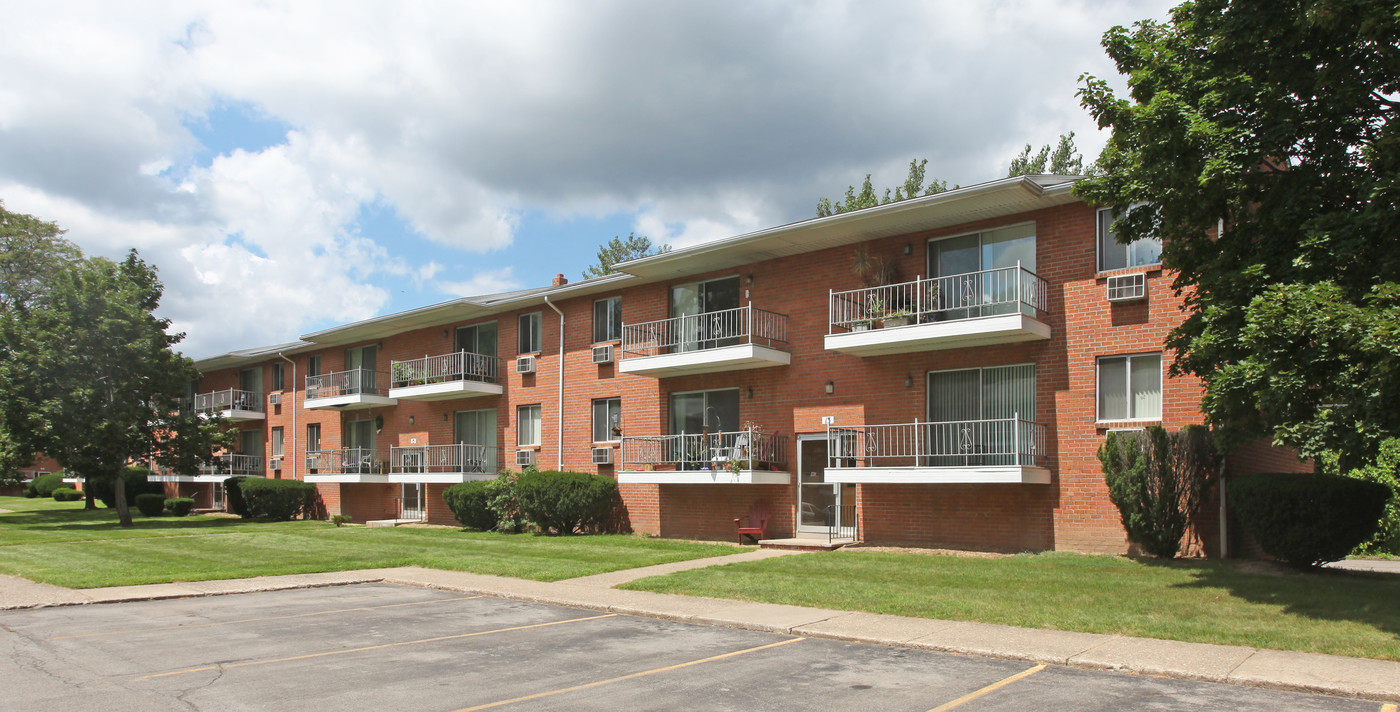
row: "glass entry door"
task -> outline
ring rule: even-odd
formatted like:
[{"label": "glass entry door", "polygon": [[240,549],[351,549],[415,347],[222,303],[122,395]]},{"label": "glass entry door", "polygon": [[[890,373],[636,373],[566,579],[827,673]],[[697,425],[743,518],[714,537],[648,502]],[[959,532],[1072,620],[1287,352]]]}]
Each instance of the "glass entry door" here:
[{"label": "glass entry door", "polygon": [[400,519],[421,520],[426,518],[425,497],[425,485],[421,483],[406,483],[402,485],[401,510]]},{"label": "glass entry door", "polygon": [[456,413],[455,430],[455,442],[462,445],[462,472],[493,473],[497,471],[496,453],[497,415],[495,410],[486,409],[471,411],[460,411]]},{"label": "glass entry door", "polygon": [[740,293],[739,278],[736,276],[705,282],[672,286],[669,308],[670,316],[677,319],[677,342],[674,348],[678,351],[690,351],[731,345],[739,342],[733,326],[721,316],[707,317],[706,315],[736,309],[740,306]]},{"label": "glass entry door", "polygon": [[828,533],[832,516],[839,516],[839,506],[841,502],[841,488],[840,484],[825,482],[824,472],[828,459],[828,442],[826,434],[799,435],[799,448],[798,465],[800,474],[799,481],[797,531],[802,532]]}]

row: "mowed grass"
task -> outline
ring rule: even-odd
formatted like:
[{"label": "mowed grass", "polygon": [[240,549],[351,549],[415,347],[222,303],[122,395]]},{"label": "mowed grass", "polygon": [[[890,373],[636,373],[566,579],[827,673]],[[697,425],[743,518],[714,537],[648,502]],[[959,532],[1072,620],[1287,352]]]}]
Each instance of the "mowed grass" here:
[{"label": "mowed grass", "polygon": [[932,618],[1324,653],[1400,661],[1400,576],[1330,571],[1314,573],[1254,573],[1240,570],[1237,562],[1200,561],[1163,563],[1116,557],[1055,553],[997,558],[980,558],[847,550],[727,565],[638,580],[621,588]]},{"label": "mowed grass", "polygon": [[624,535],[557,537],[472,533],[454,529],[337,527],[324,522],[259,523],[224,517],[146,518],[136,515],[133,528],[118,527],[114,510],[82,511],[82,502],[54,504],[51,500],[0,497],[0,508],[15,511],[0,515],[0,572],[71,588],[82,588],[318,572],[411,565],[548,581],[737,552],[732,546],[654,539]]}]

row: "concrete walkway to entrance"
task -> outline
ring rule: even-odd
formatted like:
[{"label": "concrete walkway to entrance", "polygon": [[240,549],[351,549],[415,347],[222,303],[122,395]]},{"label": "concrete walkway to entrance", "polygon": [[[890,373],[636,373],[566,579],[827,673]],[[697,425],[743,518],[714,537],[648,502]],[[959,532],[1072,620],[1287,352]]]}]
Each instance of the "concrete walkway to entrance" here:
[{"label": "concrete walkway to entrance", "polygon": [[692,623],[1078,667],[1286,689],[1400,702],[1400,662],[1229,646],[872,614],[868,613],[620,590],[610,587],[650,575],[800,553],[781,550],[757,550],[737,554],[609,573],[550,583],[458,572],[407,567],[244,579],[71,590],[0,575],[0,609],[175,598],[376,582],[390,583]]}]

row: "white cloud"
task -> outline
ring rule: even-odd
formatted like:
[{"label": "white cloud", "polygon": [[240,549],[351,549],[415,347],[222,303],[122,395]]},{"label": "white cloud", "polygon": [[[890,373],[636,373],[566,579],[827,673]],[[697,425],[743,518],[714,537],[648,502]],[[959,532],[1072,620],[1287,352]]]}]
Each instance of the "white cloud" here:
[{"label": "white cloud", "polygon": [[439,280],[438,285],[441,291],[456,296],[479,296],[519,289],[523,286],[515,277],[513,266],[494,270],[485,270],[474,272],[468,279],[459,281],[445,280]]}]

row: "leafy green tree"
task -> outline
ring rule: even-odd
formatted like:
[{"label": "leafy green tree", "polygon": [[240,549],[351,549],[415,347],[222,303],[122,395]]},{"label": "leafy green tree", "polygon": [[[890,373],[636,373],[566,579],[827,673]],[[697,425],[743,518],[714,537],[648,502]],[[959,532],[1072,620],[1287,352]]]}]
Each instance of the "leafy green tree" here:
[{"label": "leafy green tree", "polygon": [[597,263],[588,267],[583,274],[584,278],[596,277],[612,273],[614,264],[626,261],[668,252],[672,249],[668,244],[654,245],[648,237],[630,233],[625,240],[617,236],[599,247],[597,254]]},{"label": "leafy green tree", "polygon": [[[0,392],[7,394],[0,405],[6,448],[20,452],[45,452],[71,472],[111,476],[115,483],[118,516],[124,527],[132,524],[125,496],[125,465],[147,459],[180,471],[191,471],[229,440],[219,421],[200,419],[180,404],[187,382],[199,376],[192,361],[171,350],[184,334],[167,334],[169,322],[154,315],[163,290],[154,268],[141,261],[134,250],[122,262],[75,256],[16,278],[6,273],[0,294],[26,294],[17,307],[0,312]],[[66,249],[54,232],[36,239],[52,241],[54,250]]]},{"label": "leafy green tree", "polygon": [[1173,372],[1199,375],[1207,385],[1202,408],[1228,444],[1266,435],[1311,457],[1333,452],[1343,473],[1375,462],[1382,443],[1400,432],[1400,248],[1400,115],[1400,16],[1393,3],[1362,0],[1202,0],[1176,7],[1167,23],[1145,21],[1107,31],[1102,44],[1128,81],[1129,96],[1119,98],[1101,78],[1084,77],[1080,101],[1112,135],[1099,161],[1104,173],[1075,187],[1082,199],[1122,211],[1140,204],[1112,227],[1122,243],[1153,234],[1163,240],[1162,257],[1189,314],[1167,343],[1176,353]]},{"label": "leafy green tree", "polygon": [[877,197],[871,181],[871,174],[866,175],[860,193],[856,194],[854,186],[848,186],[844,200],[833,204],[827,197],[820,198],[817,205],[817,217],[823,217],[905,200],[916,197],[944,192],[949,188],[946,182],[935,178],[925,186],[927,159],[911,160],[908,175],[904,183],[892,189],[887,188],[881,198]]},{"label": "leafy green tree", "polygon": [[1140,432],[1110,432],[1097,454],[1102,466],[1111,499],[1119,510],[1122,522],[1130,540],[1142,546],[1149,554],[1168,559],[1176,557],[1192,516],[1198,510],[1215,478],[1219,462],[1209,431],[1198,426],[1170,433],[1157,425]]},{"label": "leafy green tree", "polygon": [[1027,143],[1021,154],[1011,160],[1008,176],[1037,174],[1072,175],[1082,175],[1086,173],[1082,155],[1078,153],[1074,140],[1075,133],[1071,131],[1067,134],[1062,134],[1053,150],[1050,145],[1044,145],[1034,157],[1031,156],[1032,146]]}]

